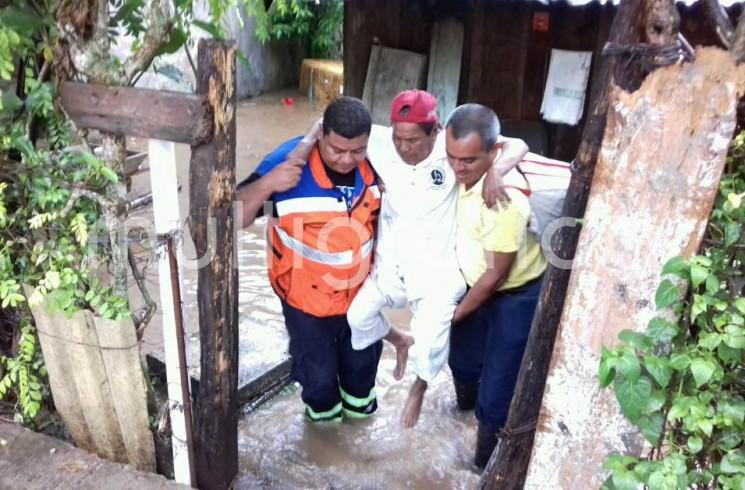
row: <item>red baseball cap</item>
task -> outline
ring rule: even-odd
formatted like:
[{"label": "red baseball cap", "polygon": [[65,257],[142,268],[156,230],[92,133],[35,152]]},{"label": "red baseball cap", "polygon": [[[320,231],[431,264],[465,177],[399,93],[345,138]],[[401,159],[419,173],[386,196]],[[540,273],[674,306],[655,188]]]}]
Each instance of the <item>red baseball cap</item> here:
[{"label": "red baseball cap", "polygon": [[400,93],[394,98],[391,107],[391,114],[390,118],[392,122],[403,122],[420,123],[425,124],[438,122],[437,109],[437,100],[433,95],[426,91],[422,90],[408,90]]}]

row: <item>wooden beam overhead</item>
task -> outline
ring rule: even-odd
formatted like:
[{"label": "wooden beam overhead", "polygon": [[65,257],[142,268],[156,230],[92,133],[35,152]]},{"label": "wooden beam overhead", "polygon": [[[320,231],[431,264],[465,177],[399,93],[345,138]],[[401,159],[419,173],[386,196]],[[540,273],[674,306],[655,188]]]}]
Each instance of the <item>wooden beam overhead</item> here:
[{"label": "wooden beam overhead", "polygon": [[60,88],[60,101],[65,111],[79,128],[92,129],[119,135],[158,139],[193,145],[206,141],[212,135],[212,120],[211,111],[204,96],[156,90],[69,82],[64,82]]}]

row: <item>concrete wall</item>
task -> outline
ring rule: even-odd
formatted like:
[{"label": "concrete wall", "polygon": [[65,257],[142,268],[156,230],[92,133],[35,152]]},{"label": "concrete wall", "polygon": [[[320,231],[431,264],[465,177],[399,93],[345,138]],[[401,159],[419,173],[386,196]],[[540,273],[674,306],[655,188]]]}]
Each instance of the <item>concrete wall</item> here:
[{"label": "concrete wall", "polygon": [[[298,46],[284,42],[270,42],[264,45],[255,36],[255,18],[249,18],[241,7],[242,27],[236,10],[232,9],[227,15],[225,21],[225,29],[229,37],[234,39],[249,61],[249,66],[237,59],[237,97],[242,98],[253,97],[265,92],[292,85],[297,85],[300,65],[304,55],[303,50]],[[187,56],[186,51],[183,47],[178,52],[160,57],[149,71],[143,75],[137,83],[137,87],[191,92],[195,83],[195,77]],[[192,59],[197,63],[197,49],[198,39],[210,36],[204,31],[194,25],[191,32],[193,42],[190,48]],[[194,6],[196,17],[205,20],[209,18],[207,0],[197,0]],[[113,51],[122,59],[128,54],[131,45],[131,39],[122,38]],[[177,81],[157,71],[166,71],[182,75],[182,79]]]},{"label": "concrete wall", "polygon": [[237,66],[237,92],[239,98],[256,96],[261,93],[290,85],[297,85],[301,61],[304,57],[303,51],[299,46],[284,42],[270,42],[264,45],[254,36],[256,18],[248,18],[242,11],[244,22],[243,29],[239,24],[237,12],[234,10],[229,14],[228,27],[231,37],[235,38],[239,48],[245,53],[249,61],[249,66],[242,62],[238,61]]}]

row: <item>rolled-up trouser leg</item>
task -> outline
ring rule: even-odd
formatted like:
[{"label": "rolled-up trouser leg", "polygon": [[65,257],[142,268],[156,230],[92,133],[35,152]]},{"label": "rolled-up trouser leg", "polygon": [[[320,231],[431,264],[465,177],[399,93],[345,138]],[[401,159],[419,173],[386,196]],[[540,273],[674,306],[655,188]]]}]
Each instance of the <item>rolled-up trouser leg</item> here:
[{"label": "rolled-up trouser leg", "polygon": [[391,327],[389,321],[381,311],[387,304],[385,295],[379,289],[376,281],[372,276],[368,276],[349,307],[347,317],[351,330],[351,343],[354,349],[362,350],[380,340],[387,335]]},{"label": "rolled-up trouser leg", "polygon": [[290,339],[289,350],[292,360],[292,377],[302,385],[301,397],[305,405],[306,416],[313,421],[342,421],[342,401],[338,380],[337,336],[341,329],[346,326],[345,316],[338,316],[322,318],[307,314],[282,301],[282,305],[286,326]]},{"label": "rolled-up trouser leg", "polygon": [[345,417],[358,419],[369,417],[377,410],[377,402],[375,390],[375,381],[378,365],[382,351],[382,341],[378,341],[362,350],[352,349],[350,328],[345,325],[338,333],[336,345],[338,360],[338,375],[343,412]]},{"label": "rolled-up trouser leg", "polygon": [[453,314],[457,303],[451,298],[444,298],[434,295],[418,299],[410,302],[413,315],[411,321],[411,331],[415,341],[410,350],[413,363],[413,372],[420,378],[428,383],[432,381],[448,359],[448,355],[450,344],[450,330]]}]

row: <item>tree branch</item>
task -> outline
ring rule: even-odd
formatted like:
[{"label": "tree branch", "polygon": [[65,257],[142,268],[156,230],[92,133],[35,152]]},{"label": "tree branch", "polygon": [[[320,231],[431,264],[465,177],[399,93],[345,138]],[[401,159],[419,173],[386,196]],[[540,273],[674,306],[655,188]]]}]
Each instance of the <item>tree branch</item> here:
[{"label": "tree branch", "polygon": [[[29,111],[27,117],[25,129],[25,133],[28,139],[34,144],[36,143],[36,139],[32,133],[36,132],[33,130],[34,126],[35,115],[33,111]],[[51,63],[49,61],[45,60],[38,74],[38,82],[44,82],[47,75],[49,71]]]},{"label": "tree branch", "polygon": [[94,18],[92,28],[92,34],[88,37],[85,32],[79,32],[69,17],[67,10],[58,9],[56,18],[57,28],[62,40],[67,42],[70,47],[70,53],[72,62],[80,72],[87,75],[88,81],[105,84],[125,85],[124,70],[112,62],[110,51],[109,26],[109,0],[98,0],[98,1],[78,6],[80,8],[96,9],[95,15],[89,13],[89,17]]},{"label": "tree branch", "polygon": [[146,71],[154,58],[163,46],[168,43],[173,26],[172,16],[170,10],[170,2],[166,0],[150,0],[145,17],[147,24],[147,29],[141,47],[129,57],[124,65],[127,67],[125,76],[127,85],[131,85],[137,74]]},{"label": "tree branch", "polygon": [[645,26],[644,30],[648,43],[657,46],[664,46],[676,44],[678,40],[677,35],[679,31],[680,17],[673,0],[649,0],[644,4],[645,12]]},{"label": "tree branch", "polygon": [[188,44],[188,42],[186,42],[185,44],[184,42],[184,47],[187,58],[193,71],[193,73],[196,80],[197,77],[197,69],[192,57]]},{"label": "tree branch", "polygon": [[734,27],[726,12],[718,0],[703,0],[704,9],[707,17],[712,24],[715,30],[717,35],[726,48],[730,49],[734,34]]},{"label": "tree branch", "polygon": [[102,206],[115,208],[117,206],[117,202],[99,193],[87,189],[79,188],[75,188],[72,192],[65,207],[59,214],[64,215],[69,214],[76,202],[82,197],[86,197],[102,205]]}]

